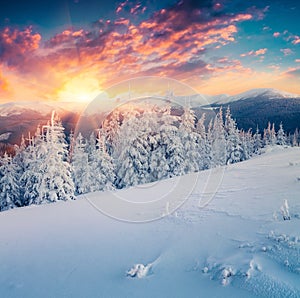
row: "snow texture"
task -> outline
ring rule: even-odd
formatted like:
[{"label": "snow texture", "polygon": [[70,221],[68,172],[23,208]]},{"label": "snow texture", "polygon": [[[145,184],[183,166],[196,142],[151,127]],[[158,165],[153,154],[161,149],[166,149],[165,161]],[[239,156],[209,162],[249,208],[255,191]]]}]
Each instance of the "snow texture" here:
[{"label": "snow texture", "polygon": [[[198,208],[208,171],[188,175],[198,175],[198,183],[184,205],[163,219],[141,224],[137,224],[119,221],[106,216],[93,207],[90,201],[100,199],[105,196],[104,192],[82,195],[76,200],[9,210],[0,213],[0,225],[2,229],[0,247],[0,297],[296,297],[300,297],[300,204],[299,200],[300,184],[297,180],[300,170],[300,148],[271,148],[266,153],[250,160],[225,166],[223,180],[213,200],[204,208]],[[135,188],[115,191],[121,197],[125,194],[135,196]],[[288,208],[290,220],[284,220],[281,213],[283,203]],[[139,201],[142,197],[135,197],[135,201]],[[166,180],[170,183],[177,178]],[[160,212],[165,212],[165,204]],[[152,197],[156,197],[156,193],[151,193]],[[287,206],[283,200],[289,201]],[[150,193],[152,188],[146,189]]]}]

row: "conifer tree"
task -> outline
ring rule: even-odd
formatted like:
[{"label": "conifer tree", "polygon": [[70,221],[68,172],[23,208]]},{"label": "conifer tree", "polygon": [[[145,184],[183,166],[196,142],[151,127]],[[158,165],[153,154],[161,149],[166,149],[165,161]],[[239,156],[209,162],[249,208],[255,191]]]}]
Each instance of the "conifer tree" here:
[{"label": "conifer tree", "polygon": [[65,140],[64,128],[54,112],[52,114],[51,121],[45,126],[43,128],[45,132],[45,142],[47,153],[41,168],[42,177],[40,186],[38,190],[39,192],[39,199],[43,202],[54,202],[60,200],[67,200],[74,199],[74,193],[75,187],[72,178],[71,166],[68,162],[68,157],[67,144]]},{"label": "conifer tree", "polygon": [[287,140],[286,135],[284,131],[282,122],[281,121],[278,132],[277,133],[277,144],[283,146],[287,145]]},{"label": "conifer tree", "polygon": [[178,132],[183,148],[183,169],[184,173],[196,172],[200,170],[199,164],[199,160],[201,160],[201,151],[204,151],[201,147],[203,144],[200,136],[195,129],[195,123],[196,117],[194,112],[188,107],[186,107],[183,114],[181,118],[180,124]]},{"label": "conifer tree", "polygon": [[17,170],[14,164],[13,164],[11,156],[8,156],[6,152],[3,157],[0,160],[0,211],[7,210],[15,207],[15,202],[18,201],[20,195],[18,182],[16,176]]},{"label": "conifer tree", "polygon": [[253,153],[258,154],[262,153],[261,152],[261,148],[263,147],[262,139],[261,138],[261,134],[260,134],[258,126],[257,127],[256,132],[253,137]]},{"label": "conifer tree", "polygon": [[212,146],[213,160],[213,164],[216,166],[221,165],[225,165],[226,163],[226,155],[227,157],[226,148],[225,132],[224,128],[223,115],[222,109],[221,107],[219,111],[217,114],[214,119],[213,125],[212,136]]},{"label": "conifer tree", "polygon": [[226,138],[226,153],[227,155],[226,160],[226,164],[230,164],[238,162],[242,160],[243,150],[240,137],[239,131],[237,127],[236,128],[236,123],[234,119],[232,119],[229,107],[228,108],[226,112],[225,128]]},{"label": "conifer tree", "polygon": [[97,191],[110,190],[114,188],[115,176],[115,167],[112,159],[106,150],[105,140],[104,133],[103,135],[100,130],[98,133],[98,137],[96,140],[96,144],[92,147],[90,151],[89,162],[88,161],[91,180],[90,187],[90,191]]},{"label": "conifer tree", "polygon": [[73,150],[72,157],[71,161],[72,167],[73,178],[75,186],[75,192],[78,194],[88,193],[91,189],[91,178],[92,172],[91,174],[90,168],[88,154],[86,146],[87,146],[86,142],[80,132],[73,143]]}]

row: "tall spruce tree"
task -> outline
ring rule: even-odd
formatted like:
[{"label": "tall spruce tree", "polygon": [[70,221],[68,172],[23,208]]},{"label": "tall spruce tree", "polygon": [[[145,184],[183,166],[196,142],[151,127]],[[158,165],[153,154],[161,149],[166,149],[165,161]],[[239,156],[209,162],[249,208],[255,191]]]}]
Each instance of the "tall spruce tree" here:
[{"label": "tall spruce tree", "polygon": [[42,177],[40,186],[38,190],[41,202],[54,202],[60,200],[67,200],[74,199],[74,193],[75,187],[72,178],[72,172],[70,164],[68,162],[68,157],[67,144],[65,140],[64,128],[63,127],[55,112],[53,112],[52,115],[51,120],[47,125],[43,127],[45,134],[44,136],[47,153],[41,168]]},{"label": "tall spruce tree", "polygon": [[15,203],[19,200],[20,193],[17,178],[17,169],[12,161],[12,158],[5,153],[3,157],[0,160],[0,211],[7,210],[15,207]]}]

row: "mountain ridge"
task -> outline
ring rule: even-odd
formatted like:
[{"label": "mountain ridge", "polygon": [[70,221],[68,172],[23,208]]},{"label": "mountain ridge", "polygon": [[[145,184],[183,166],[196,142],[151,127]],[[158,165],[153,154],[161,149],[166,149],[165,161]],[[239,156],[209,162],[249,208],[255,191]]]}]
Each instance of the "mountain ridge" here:
[{"label": "mountain ridge", "polygon": [[[214,110],[223,107],[225,110],[229,105],[233,116],[237,121],[238,127],[247,130],[251,128],[254,131],[258,125],[261,132],[265,128],[268,122],[275,123],[277,128],[282,120],[286,132],[293,132],[299,126],[300,114],[300,95],[289,93],[272,88],[257,88],[232,96],[224,94],[216,95],[208,95],[196,94],[189,96],[174,96],[173,101],[178,104],[184,106],[189,105],[196,113],[199,118],[205,111],[209,119],[209,114],[214,114]],[[50,119],[51,111],[56,110],[60,116],[65,127],[67,135],[75,129],[78,118],[81,122],[90,121],[94,123],[100,123],[105,114],[113,109],[114,104],[111,105],[110,110],[102,106],[97,109],[85,103],[73,102],[55,102],[22,101],[18,102],[11,102],[0,104],[0,135],[3,136],[0,141],[3,144],[19,144],[22,135],[26,136],[29,132],[34,133],[38,125],[46,123]],[[91,112],[85,115],[88,105]],[[121,102],[115,101],[115,107],[119,106]],[[99,111],[103,108],[102,116]]]}]

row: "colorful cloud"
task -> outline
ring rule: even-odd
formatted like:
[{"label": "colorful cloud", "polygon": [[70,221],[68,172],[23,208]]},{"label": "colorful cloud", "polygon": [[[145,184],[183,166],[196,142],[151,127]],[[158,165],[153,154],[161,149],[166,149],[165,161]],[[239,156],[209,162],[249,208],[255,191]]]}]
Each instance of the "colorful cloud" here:
[{"label": "colorful cloud", "polygon": [[[255,73],[258,79],[260,72],[241,62],[238,57],[256,56],[263,57],[269,50],[266,46],[256,50],[246,50],[243,54],[224,55],[223,50],[240,42],[240,26],[248,22],[259,22],[269,12],[269,7],[258,8],[254,6],[231,10],[225,1],[181,1],[144,15],[148,9],[145,3],[126,0],[115,7],[115,18],[97,20],[89,26],[79,27],[70,26],[46,39],[42,38],[43,34],[31,26],[23,28],[8,26],[0,29],[0,82],[1,94],[9,94],[10,100],[47,99],[56,100],[89,99],[102,89],[122,80],[134,77],[148,75],[166,76],[190,83],[201,92],[203,90],[211,93],[236,92],[236,87],[225,82],[247,78]],[[280,49],[284,56],[292,55],[294,49],[286,48]],[[293,46],[297,45],[299,38],[296,34],[291,40]],[[261,73],[261,77],[272,79],[268,75]],[[278,37],[281,33],[275,32],[273,36]],[[254,81],[248,88],[255,87]],[[290,33],[283,33],[286,37]],[[248,85],[243,83],[238,86]],[[7,99],[2,97],[2,101]]]},{"label": "colorful cloud", "polygon": [[280,51],[285,55],[283,56],[288,56],[293,54],[293,51],[289,48],[283,48],[285,49],[280,49]]},{"label": "colorful cloud", "polygon": [[244,53],[240,55],[241,57],[252,56],[256,56],[263,55],[267,52],[267,48],[262,48],[264,49],[255,50],[257,51],[253,50],[252,50],[246,53]]}]

